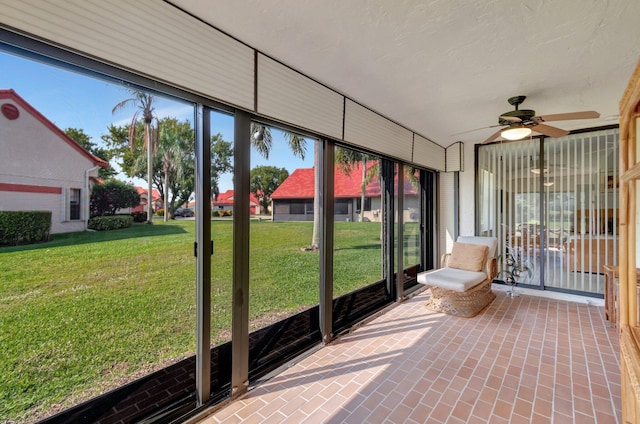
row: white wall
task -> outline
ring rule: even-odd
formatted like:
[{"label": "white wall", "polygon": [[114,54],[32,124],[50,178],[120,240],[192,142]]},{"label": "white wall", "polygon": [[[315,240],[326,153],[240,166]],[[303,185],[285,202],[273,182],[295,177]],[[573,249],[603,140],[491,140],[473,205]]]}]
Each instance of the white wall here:
[{"label": "white wall", "polygon": [[[81,221],[66,221],[62,214],[62,196],[58,194],[13,192],[5,191],[1,192],[0,210],[50,210],[52,214],[52,224],[51,233],[82,231],[86,229],[86,221],[85,212],[89,197],[86,191],[86,170],[95,168],[93,163],[87,158],[83,156],[57,134],[19,105],[9,99],[3,99],[4,103],[11,102],[21,111],[18,119],[9,120],[0,113],[0,182],[4,183],[59,188],[63,191],[72,188],[81,190]],[[97,170],[93,170],[92,176],[97,176]]]},{"label": "white wall", "polygon": [[59,194],[36,193],[4,192],[0,192],[0,210],[36,210],[45,211],[47,210],[52,212],[51,234],[82,231],[86,229],[85,220],[63,222],[62,218],[61,195]]},{"label": "white wall", "polygon": [[84,188],[85,182],[84,171],[95,166],[88,158],[84,157],[38,120],[18,105],[14,103],[20,111],[20,117],[15,120],[9,120],[0,114],[0,173],[0,181],[7,183],[38,185],[54,187]]},{"label": "white wall", "polygon": [[455,176],[455,172],[442,172],[439,177],[439,195],[437,204],[438,212],[438,251],[437,256],[438,258],[443,254],[451,251],[452,246],[455,241],[457,228],[455,207],[456,201]]},{"label": "white wall", "polygon": [[[450,252],[457,235],[467,236],[475,235],[475,167],[474,155],[475,146],[471,144],[457,145],[451,145],[462,150],[463,154],[462,163],[454,169],[462,168],[458,175],[458,196],[455,200],[453,191],[454,183],[454,172],[448,172],[440,173],[439,193],[438,232],[439,230],[438,245],[440,254]],[[458,221],[456,224],[455,203],[456,199],[458,203]]]},{"label": "white wall", "polygon": [[475,180],[475,146],[468,143],[464,147],[464,171],[459,173],[459,215],[459,235],[475,235]]}]

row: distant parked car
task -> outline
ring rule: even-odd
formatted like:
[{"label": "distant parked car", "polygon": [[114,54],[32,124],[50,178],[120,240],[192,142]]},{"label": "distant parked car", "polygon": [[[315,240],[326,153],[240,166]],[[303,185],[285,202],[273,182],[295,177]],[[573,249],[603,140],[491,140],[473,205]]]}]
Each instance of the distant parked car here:
[{"label": "distant parked car", "polygon": [[174,217],[194,217],[194,213],[193,210],[186,208],[178,208],[174,213]]}]

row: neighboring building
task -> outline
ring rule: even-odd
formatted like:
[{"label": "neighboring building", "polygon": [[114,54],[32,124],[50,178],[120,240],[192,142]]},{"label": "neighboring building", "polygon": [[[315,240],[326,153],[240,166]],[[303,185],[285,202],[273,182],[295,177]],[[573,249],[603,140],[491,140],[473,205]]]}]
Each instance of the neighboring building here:
[{"label": "neighboring building", "polygon": [[[314,212],[314,168],[299,168],[294,171],[274,192],[271,196],[274,221],[312,221]],[[361,188],[363,179],[361,165],[357,164],[349,175],[336,166],[334,178],[335,216],[335,221],[358,221],[360,217],[362,194]],[[380,221],[381,213],[381,191],[378,178],[374,178],[365,188],[364,211],[364,221]],[[416,189],[411,182],[405,179],[404,190],[404,221],[418,221],[419,201]],[[367,168],[375,166],[378,162],[370,162]]]},{"label": "neighboring building", "polygon": [[[220,194],[212,200],[212,211],[223,210],[233,210],[234,196],[234,190],[230,189]],[[259,213],[260,207],[258,199],[250,192],[250,214],[254,215]]]},{"label": "neighboring building", "polygon": [[23,99],[13,89],[2,89],[0,96],[0,210],[48,210],[52,212],[51,234],[86,230],[89,216],[89,194],[92,180],[98,176],[98,168],[110,166],[107,162],[89,153]]},{"label": "neighboring building", "polygon": [[[131,212],[147,212],[148,196],[148,189],[143,187],[135,186],[136,191],[140,194],[140,204],[137,206],[131,209]],[[163,203],[159,191],[156,189],[152,189],[152,209],[155,211],[163,207]]]},{"label": "neighboring building", "polygon": [[[130,208],[126,208],[118,209],[117,212],[119,214],[123,214],[141,212],[147,212],[147,201],[148,197],[147,192],[149,191],[145,188],[138,186],[134,187],[140,196],[140,203],[136,207]],[[152,208],[154,212],[163,207],[163,202],[159,192],[157,189],[153,189],[152,192],[153,197],[152,202],[153,200]]]}]

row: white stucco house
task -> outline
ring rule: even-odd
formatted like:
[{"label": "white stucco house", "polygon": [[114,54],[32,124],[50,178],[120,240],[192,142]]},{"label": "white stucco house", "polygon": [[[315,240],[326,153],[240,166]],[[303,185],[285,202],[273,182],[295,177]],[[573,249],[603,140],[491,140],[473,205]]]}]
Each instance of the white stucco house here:
[{"label": "white stucco house", "polygon": [[0,89],[0,210],[48,210],[52,212],[51,234],[86,230],[89,216],[89,197],[91,180],[97,177],[99,168],[110,166],[107,162],[89,153],[11,89]]}]

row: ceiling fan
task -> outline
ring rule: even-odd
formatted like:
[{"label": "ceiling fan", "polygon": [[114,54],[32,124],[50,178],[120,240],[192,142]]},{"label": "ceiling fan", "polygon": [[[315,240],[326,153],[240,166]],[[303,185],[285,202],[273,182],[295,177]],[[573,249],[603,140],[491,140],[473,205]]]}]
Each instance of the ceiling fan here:
[{"label": "ceiling fan", "polygon": [[498,120],[499,124],[487,128],[495,127],[499,126],[503,127],[482,142],[484,144],[491,142],[500,136],[511,141],[519,140],[530,135],[532,131],[556,138],[569,134],[569,131],[543,124],[542,122],[584,119],[591,119],[600,118],[600,113],[593,111],[587,111],[545,115],[536,116],[534,110],[520,110],[519,105],[523,103],[527,96],[515,96],[508,99],[509,104],[514,106],[515,110],[506,112],[499,116]]}]

